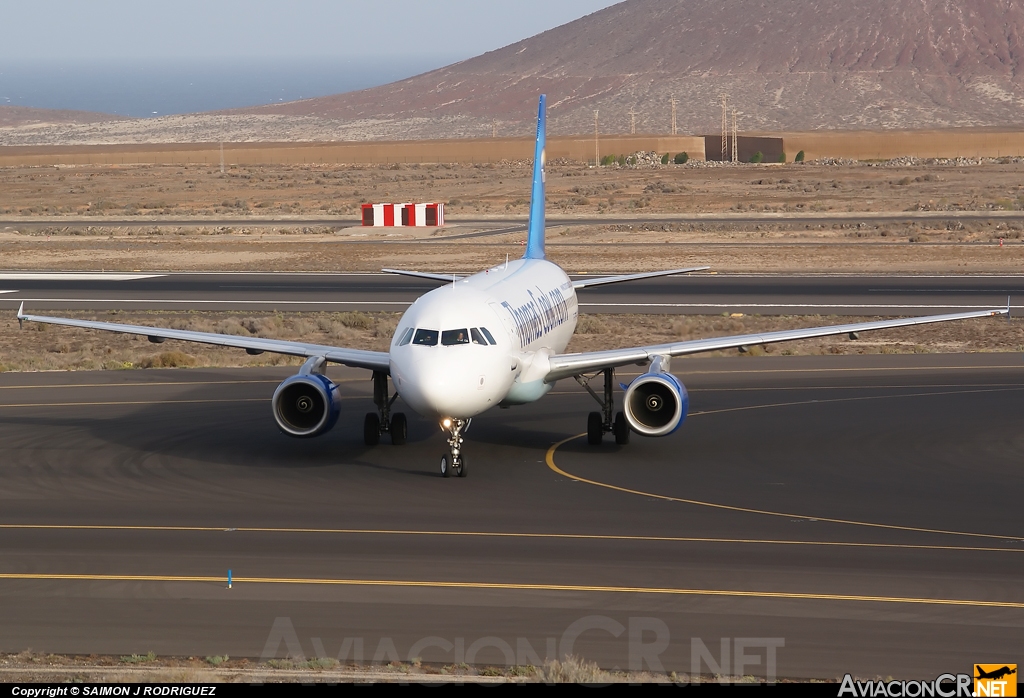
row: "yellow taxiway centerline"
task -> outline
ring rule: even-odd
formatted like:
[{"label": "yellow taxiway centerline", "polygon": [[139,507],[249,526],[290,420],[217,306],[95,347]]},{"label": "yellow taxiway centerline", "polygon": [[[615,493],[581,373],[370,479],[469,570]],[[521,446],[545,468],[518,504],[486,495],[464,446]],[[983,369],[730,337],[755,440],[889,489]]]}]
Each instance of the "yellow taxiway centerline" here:
[{"label": "yellow taxiway centerline", "polygon": [[[1020,540],[1024,537],[956,531],[878,523],[771,511],[671,496],[633,489],[589,479],[569,473],[558,467],[554,460],[554,455],[558,448],[569,442],[586,436],[585,432],[564,439],[554,444],[548,449],[545,459],[548,468],[562,476],[575,481],[632,495],[735,512],[803,520],[891,530],[1003,540]],[[761,408],[809,403],[807,402],[757,406]],[[757,407],[733,408],[731,410],[753,409]],[[693,416],[712,413],[694,413]],[[812,402],[830,402],[825,400]],[[862,398],[849,398],[855,400]],[[831,402],[842,401],[838,399]]]},{"label": "yellow taxiway centerline", "polygon": [[[930,605],[1024,609],[1024,602],[933,598],[745,590],[683,588],[529,583],[467,582],[423,580],[349,579],[270,577],[233,577],[232,584],[270,584],[415,588],[525,591],[540,591],[687,596],[709,596],[751,598],[841,601]],[[221,576],[131,575],[79,574],[6,573],[0,573],[0,580],[146,582],[179,582],[224,583],[226,578]]]},{"label": "yellow taxiway centerline", "polygon": [[887,543],[776,539],[670,536],[528,532],[417,530],[393,529],[276,528],[270,527],[233,527],[87,524],[70,525],[54,524],[0,524],[0,530],[108,531],[131,532],[259,533],[286,534],[365,535],[400,536],[530,539],[672,543],[691,543],[810,546],[918,550],[1024,553],[1023,548]]}]

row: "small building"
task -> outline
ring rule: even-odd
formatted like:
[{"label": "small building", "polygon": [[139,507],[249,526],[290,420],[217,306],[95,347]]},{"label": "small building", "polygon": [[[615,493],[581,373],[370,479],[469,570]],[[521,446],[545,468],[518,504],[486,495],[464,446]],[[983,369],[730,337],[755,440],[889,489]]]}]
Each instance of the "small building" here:
[{"label": "small building", "polygon": [[438,227],[444,225],[444,203],[384,203],[370,204],[362,204],[362,225],[378,227]]}]

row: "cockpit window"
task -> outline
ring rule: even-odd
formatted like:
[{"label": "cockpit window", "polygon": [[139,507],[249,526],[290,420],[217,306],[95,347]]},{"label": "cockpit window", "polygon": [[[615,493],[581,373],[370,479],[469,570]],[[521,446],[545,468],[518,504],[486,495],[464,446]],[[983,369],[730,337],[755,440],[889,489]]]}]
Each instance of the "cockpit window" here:
[{"label": "cockpit window", "polygon": [[415,329],[410,327],[405,330],[401,337],[400,341],[398,342],[398,346],[404,346],[409,344],[412,339],[412,337]]},{"label": "cockpit window", "polygon": [[456,330],[446,330],[441,333],[441,341],[442,345],[447,346],[470,343],[470,336],[467,329],[458,329]]},{"label": "cockpit window", "polygon": [[438,330],[417,329],[413,339],[413,344],[419,345],[434,346],[438,343]]},{"label": "cockpit window", "polygon": [[478,344],[486,346],[488,343],[484,338],[479,329],[475,328],[471,328],[470,331],[473,344]]},{"label": "cockpit window", "polygon": [[491,333],[484,327],[479,328],[483,334],[489,341],[493,345],[498,345]]}]

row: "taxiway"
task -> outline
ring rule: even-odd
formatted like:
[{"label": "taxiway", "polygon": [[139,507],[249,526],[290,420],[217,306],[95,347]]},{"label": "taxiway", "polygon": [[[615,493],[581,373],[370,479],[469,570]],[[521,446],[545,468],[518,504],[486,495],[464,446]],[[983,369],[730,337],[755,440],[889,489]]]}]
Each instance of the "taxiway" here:
[{"label": "taxiway", "polygon": [[487,413],[472,424],[467,447],[469,478],[444,480],[435,471],[443,440],[435,424],[413,417],[408,446],[363,447],[360,428],[372,385],[365,372],[333,368],[344,394],[342,419],[332,433],[309,442],[287,439],[274,428],[268,400],[285,369],[221,369],[0,375],[0,441],[3,445],[0,532],[0,650],[69,653],[276,656],[294,655],[432,662],[530,663],[568,651],[611,668],[659,662],[666,671],[690,672],[693,653],[705,652],[701,670],[712,674],[725,646],[732,655],[722,673],[734,673],[736,656],[746,656],[741,673],[764,675],[772,645],[779,677],[889,676],[915,678],[968,670],[974,661],[1013,662],[1024,634],[1024,525],[1019,514],[1024,438],[1018,422],[1024,406],[1024,362],[1019,354],[697,358],[678,361],[675,369],[691,390],[691,417],[674,436],[592,448],[579,436],[593,401],[571,380],[536,405]]}]

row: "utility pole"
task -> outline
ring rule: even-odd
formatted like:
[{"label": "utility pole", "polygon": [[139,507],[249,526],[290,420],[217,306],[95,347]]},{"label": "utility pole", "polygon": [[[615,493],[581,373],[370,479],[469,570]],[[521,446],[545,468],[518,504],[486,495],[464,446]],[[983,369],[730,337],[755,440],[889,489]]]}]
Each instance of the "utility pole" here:
[{"label": "utility pole", "polygon": [[673,136],[677,135],[677,108],[678,100],[673,97],[670,101],[671,105],[671,133]]},{"label": "utility pole", "polygon": [[595,165],[600,165],[599,137],[598,124],[598,118],[599,110],[594,109],[594,133],[595,155]]},{"label": "utility pole", "polygon": [[220,142],[220,171],[223,175],[225,172],[224,149],[223,142]]},{"label": "utility pole", "polygon": [[496,120],[492,120],[492,138],[496,138]]},{"label": "utility pole", "polygon": [[732,162],[738,162],[738,145],[737,122],[737,112],[734,108],[732,112],[733,117],[732,128]]},{"label": "utility pole", "polygon": [[723,93],[721,96],[722,115],[721,120],[721,161],[725,162],[728,158],[728,114],[727,95]]},{"label": "utility pole", "polygon": [[636,116],[637,114],[634,107],[631,107],[630,111],[628,112],[631,118],[631,134],[636,135]]}]

